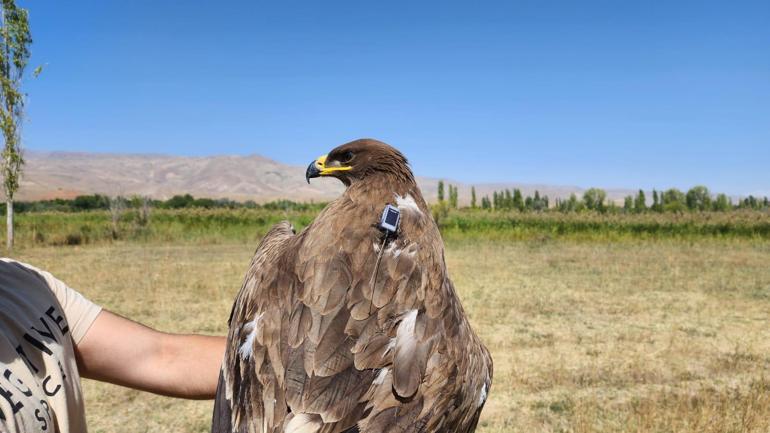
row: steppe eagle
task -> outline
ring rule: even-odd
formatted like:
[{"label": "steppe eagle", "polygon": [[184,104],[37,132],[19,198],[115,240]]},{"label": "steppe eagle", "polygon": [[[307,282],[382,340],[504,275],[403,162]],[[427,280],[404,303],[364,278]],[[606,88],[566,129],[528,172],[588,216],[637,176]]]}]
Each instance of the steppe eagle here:
[{"label": "steppe eagle", "polygon": [[[492,359],[470,326],[445,267],[443,241],[404,156],[394,148],[377,140],[363,139],[341,145],[309,165],[306,177],[332,176],[346,184],[346,191],[322,210],[312,223],[297,235],[287,221],[274,226],[259,244],[231,313],[227,347],[221,373],[212,422],[213,433],[460,432],[474,431],[492,383]],[[384,232],[378,224],[387,204],[401,211],[397,230]]]}]

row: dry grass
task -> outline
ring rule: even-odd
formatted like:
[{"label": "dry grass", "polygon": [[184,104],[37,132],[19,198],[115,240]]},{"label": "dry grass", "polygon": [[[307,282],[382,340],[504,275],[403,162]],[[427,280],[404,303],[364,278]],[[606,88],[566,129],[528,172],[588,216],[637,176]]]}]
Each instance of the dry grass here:
[{"label": "dry grass", "polygon": [[[454,241],[448,246],[447,263],[471,318],[492,351],[495,362],[495,382],[478,431],[485,432],[770,432],[770,243],[743,241],[572,242],[568,241],[520,242],[486,242]],[[254,247],[241,245],[161,246],[127,244],[107,246],[25,249],[19,258],[45,268],[108,308],[162,330],[223,334],[230,304]],[[91,432],[187,432],[208,431],[211,403],[174,400],[88,381],[83,384]]]}]

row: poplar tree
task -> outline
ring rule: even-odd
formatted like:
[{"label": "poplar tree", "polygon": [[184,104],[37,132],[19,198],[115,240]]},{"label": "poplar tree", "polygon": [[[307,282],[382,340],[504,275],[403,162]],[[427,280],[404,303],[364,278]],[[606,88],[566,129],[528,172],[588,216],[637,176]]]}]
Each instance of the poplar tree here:
[{"label": "poplar tree", "polygon": [[634,200],[634,208],[637,213],[641,213],[646,211],[646,199],[644,191],[640,189],[635,199]]},{"label": "poplar tree", "polygon": [[634,209],[634,197],[629,195],[624,198],[624,204],[623,208],[624,212],[629,213]]},{"label": "poplar tree", "polygon": [[438,200],[439,202],[443,202],[445,197],[444,192],[444,183],[441,179],[438,183]]},{"label": "poplar tree", "polygon": [[[17,7],[14,0],[2,0],[2,29],[0,29],[0,126],[4,140],[4,146],[2,156],[3,185],[6,197],[7,237],[7,249],[11,250],[14,242],[13,209],[13,199],[19,187],[22,168],[24,161],[22,154],[20,133],[24,104],[24,95],[21,90],[21,84],[30,54],[28,47],[32,42],[28,20],[28,10]],[[38,75],[41,68],[37,68],[33,74]]]},{"label": "poplar tree", "polygon": [[657,212],[658,212],[662,211],[658,193],[654,188],[653,190],[653,204],[652,209]]},{"label": "poplar tree", "polygon": [[575,194],[576,193],[571,193],[569,199],[567,203],[567,209],[572,212],[580,210],[580,204]]},{"label": "poplar tree", "polygon": [[449,203],[451,208],[456,209],[458,208],[458,191],[457,186],[454,186],[450,184],[449,187]]},{"label": "poplar tree", "polygon": [[475,186],[472,186],[471,191],[471,207],[472,209],[476,209],[477,205],[476,197],[476,193]]},{"label": "poplar tree", "polygon": [[524,202],[523,197],[521,191],[517,188],[515,188],[513,194],[513,207],[520,211],[524,210]]}]

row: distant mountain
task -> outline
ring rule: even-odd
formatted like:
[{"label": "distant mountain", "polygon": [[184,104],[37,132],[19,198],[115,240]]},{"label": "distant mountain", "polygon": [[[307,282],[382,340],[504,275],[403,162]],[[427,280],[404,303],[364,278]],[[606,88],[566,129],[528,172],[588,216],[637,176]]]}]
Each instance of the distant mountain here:
[{"label": "distant mountain", "polygon": [[[284,164],[258,155],[193,157],[147,154],[75,153],[67,152],[27,152],[25,169],[21,187],[17,196],[19,200],[32,200],[56,198],[70,198],[80,195],[97,193],[111,195],[145,195],[160,199],[166,199],[176,194],[188,193],[196,197],[225,198],[242,201],[251,200],[262,202],[285,198],[297,201],[330,201],[343,191],[343,186],[337,181],[316,179],[309,186],[304,178],[305,167]],[[536,190],[552,199],[568,197],[572,193],[581,195],[584,190],[578,187],[508,183],[475,184],[479,202],[484,195],[491,195],[494,190],[518,188],[526,195],[532,195]],[[429,203],[437,199],[437,178],[418,177],[418,183]],[[450,180],[446,182],[457,185],[460,202],[466,205],[470,200],[470,185]],[[617,201],[634,191],[613,189],[607,190],[609,199]]]}]

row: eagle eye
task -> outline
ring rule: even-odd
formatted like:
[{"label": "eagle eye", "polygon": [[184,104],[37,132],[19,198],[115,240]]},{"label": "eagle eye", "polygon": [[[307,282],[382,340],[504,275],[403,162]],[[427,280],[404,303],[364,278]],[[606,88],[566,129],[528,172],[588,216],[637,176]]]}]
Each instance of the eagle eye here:
[{"label": "eagle eye", "polygon": [[352,151],[345,151],[337,160],[341,163],[348,163],[353,159],[354,155]]}]

